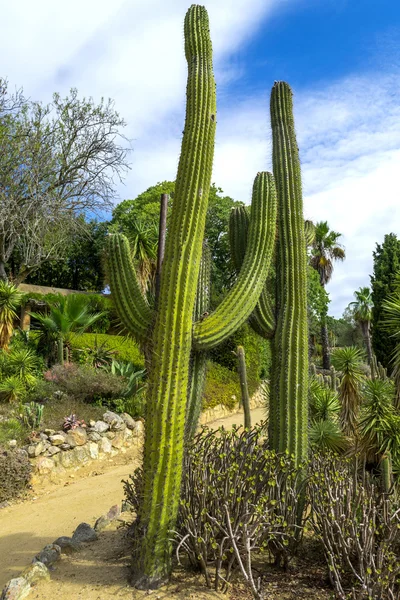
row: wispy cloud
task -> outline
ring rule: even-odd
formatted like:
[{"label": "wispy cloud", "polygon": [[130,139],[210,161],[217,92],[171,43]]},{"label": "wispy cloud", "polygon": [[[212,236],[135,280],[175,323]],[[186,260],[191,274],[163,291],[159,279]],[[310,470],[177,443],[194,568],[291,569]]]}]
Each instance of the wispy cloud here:
[{"label": "wispy cloud", "polygon": [[[132,169],[121,192],[121,197],[134,197],[155,182],[175,178],[184,118],[186,66],[183,51],[183,19],[188,1],[140,0],[70,0],[67,9],[50,0],[10,3],[3,16],[0,44],[0,76],[8,76],[12,85],[23,86],[30,97],[48,101],[53,91],[64,93],[73,85],[83,94],[98,99],[102,96],[115,98],[117,108],[128,124],[126,134],[133,139]],[[306,217],[316,220],[327,220],[332,228],[342,232],[347,255],[345,263],[337,266],[329,290],[332,300],[332,312],[339,316],[358,287],[369,283],[374,245],[389,231],[400,231],[400,206],[397,181],[400,161],[399,65],[396,47],[385,47],[385,63],[372,72],[332,82],[320,83],[312,89],[295,90],[295,112],[302,165]],[[246,64],[236,54],[272,13],[287,4],[298,5],[302,0],[211,0],[207,3],[214,47],[218,97],[224,101],[219,111],[213,180],[234,198],[250,202],[252,182],[257,171],[271,169],[271,144],[269,120],[269,89],[273,82],[265,82],[265,93],[238,100],[230,95],[230,86],[244,75]]]}]

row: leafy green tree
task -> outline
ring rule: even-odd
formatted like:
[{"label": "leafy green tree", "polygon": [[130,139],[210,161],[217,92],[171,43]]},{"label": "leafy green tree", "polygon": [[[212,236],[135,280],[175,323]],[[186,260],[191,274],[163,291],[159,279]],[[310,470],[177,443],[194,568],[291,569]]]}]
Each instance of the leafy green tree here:
[{"label": "leafy green tree", "polygon": [[386,234],[382,244],[377,244],[376,249],[373,253],[373,275],[371,276],[372,298],[373,305],[372,314],[372,346],[378,361],[390,371],[392,367],[391,362],[396,345],[396,340],[388,335],[383,312],[383,303],[396,291],[396,275],[400,268],[400,241],[394,233]]},{"label": "leafy green tree", "polygon": [[316,340],[319,339],[321,331],[321,322],[326,319],[330,300],[325,288],[321,285],[318,273],[308,264],[307,271],[308,279],[307,298],[310,342],[310,349],[312,352]]},{"label": "leafy green tree", "polygon": [[[319,274],[321,286],[325,287],[332,277],[334,262],[337,260],[343,261],[345,258],[345,252],[338,240],[341,236],[340,233],[329,229],[328,223],[322,221],[315,224],[315,235],[311,250],[310,264]],[[330,369],[329,339],[326,318],[321,319],[321,333],[323,352],[323,369]]]},{"label": "leafy green tree", "polygon": [[[105,276],[103,264],[103,250],[109,223],[91,221],[83,226],[72,238],[65,247],[63,259],[59,260],[46,262],[27,277],[26,282],[31,284],[69,289],[80,291],[92,291],[100,292],[104,287]],[[16,255],[15,262],[19,259]]]},{"label": "leafy green tree", "polygon": [[[205,236],[212,255],[212,280],[211,309],[216,306],[225,290],[233,284],[235,273],[231,259],[228,234],[229,217],[232,208],[242,204],[228,196],[223,195],[222,189],[213,184],[210,188],[209,201],[206,220]],[[174,199],[175,182],[165,181],[151,187],[132,200],[124,200],[113,209],[111,230],[120,232],[125,234],[130,242],[132,249],[132,244],[137,237],[138,226],[142,230],[150,232],[158,227],[161,194],[166,192],[170,196],[168,216]],[[137,259],[137,254],[133,254]]]},{"label": "leafy green tree", "polygon": [[359,325],[363,334],[367,351],[368,363],[370,365],[372,361],[372,349],[371,342],[370,327],[372,316],[372,311],[373,305],[370,287],[365,286],[354,292],[354,296],[356,297],[356,301],[350,303],[350,306],[353,312],[354,318]]}]

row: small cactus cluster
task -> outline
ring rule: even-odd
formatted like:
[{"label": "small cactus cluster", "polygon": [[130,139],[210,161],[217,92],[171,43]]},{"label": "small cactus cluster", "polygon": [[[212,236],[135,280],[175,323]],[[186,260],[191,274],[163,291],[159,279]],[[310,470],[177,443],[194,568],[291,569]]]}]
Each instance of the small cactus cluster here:
[{"label": "small cactus cluster", "polygon": [[387,369],[378,361],[376,355],[373,355],[372,358],[370,368],[371,366],[371,378],[374,379],[379,379],[386,380],[388,377],[387,373]]}]

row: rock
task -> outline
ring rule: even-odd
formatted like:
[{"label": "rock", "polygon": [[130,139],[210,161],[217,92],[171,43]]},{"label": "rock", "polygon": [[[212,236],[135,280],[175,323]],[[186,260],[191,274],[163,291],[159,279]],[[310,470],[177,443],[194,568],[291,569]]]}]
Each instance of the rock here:
[{"label": "rock", "polygon": [[26,579],[22,577],[18,577],[10,580],[6,585],[1,595],[0,600],[21,600],[27,597],[30,592],[31,586]]},{"label": "rock", "polygon": [[49,438],[48,437],[45,433],[41,432],[39,435],[40,439],[43,441],[48,441]]},{"label": "rock", "polygon": [[99,433],[100,434],[104,433],[110,429],[109,425],[103,421],[100,420],[96,422],[93,428],[95,432]]},{"label": "rock", "polygon": [[96,460],[98,459],[99,455],[99,445],[95,442],[91,442],[87,444],[88,452],[91,459]]},{"label": "rock", "polygon": [[89,432],[88,438],[90,441],[97,442],[101,439],[101,435],[98,432],[94,431],[90,433]]},{"label": "rock", "polygon": [[121,416],[111,411],[107,411],[107,412],[103,414],[103,421],[111,426],[111,428],[118,429],[121,424],[125,424]]},{"label": "rock", "polygon": [[16,448],[17,446],[17,440],[13,439],[8,442],[8,446],[11,448]]},{"label": "rock", "polygon": [[84,445],[87,441],[87,434],[85,429],[81,428],[77,428],[69,431],[66,437],[66,443],[70,444],[71,447],[80,446]]},{"label": "rock", "polygon": [[116,433],[111,431],[109,431],[104,435],[108,438],[107,439],[111,440],[115,438]]},{"label": "rock", "polygon": [[44,547],[40,553],[35,556],[33,562],[38,562],[42,563],[47,566],[52,564],[57,561],[61,559],[61,549],[59,545],[53,544],[49,544]]},{"label": "rock", "polygon": [[75,461],[79,464],[85,463],[88,462],[89,458],[89,451],[87,446],[83,446],[78,446],[73,449],[72,454],[74,455]]},{"label": "rock", "polygon": [[58,447],[56,446],[52,446],[46,451],[45,456],[50,456],[50,457],[55,455],[56,454],[61,452],[61,449]]},{"label": "rock", "polygon": [[76,465],[76,461],[74,455],[72,451],[68,452],[62,452],[60,456],[60,462],[63,467],[67,469],[72,467]]},{"label": "rock", "polygon": [[105,516],[103,515],[97,519],[95,524],[94,527],[95,531],[100,531],[104,530],[107,526],[111,524],[111,521]]},{"label": "rock", "polygon": [[112,521],[120,517],[121,513],[121,509],[119,505],[113,505],[109,510],[106,516],[107,519],[111,521]]},{"label": "rock", "polygon": [[30,565],[21,573],[21,577],[22,577],[31,585],[36,583],[41,580],[49,580],[50,576],[49,572],[45,564],[38,561]]},{"label": "rock", "polygon": [[90,420],[89,422],[89,426],[92,428],[95,427],[96,422],[94,420]]},{"label": "rock", "polygon": [[97,540],[98,536],[95,530],[91,526],[86,523],[81,523],[77,528],[73,534],[72,539],[73,543],[82,543],[91,542]]},{"label": "rock", "polygon": [[29,445],[27,449],[28,455],[30,458],[34,458],[35,457],[35,453],[36,447],[35,445]]},{"label": "rock", "polygon": [[66,443],[67,434],[59,434],[61,433],[50,436],[49,439],[50,441],[53,446],[59,446],[65,443]]},{"label": "rock", "polygon": [[45,429],[44,432],[47,436],[51,436],[55,434],[56,433],[55,430],[49,429]]},{"label": "rock", "polygon": [[45,443],[42,441],[41,441],[37,443],[35,447],[34,456],[36,457],[43,453],[46,449]]},{"label": "rock", "polygon": [[69,444],[65,443],[64,443],[59,446],[59,447],[61,450],[66,451],[71,449],[71,446]]},{"label": "rock", "polygon": [[123,413],[121,416],[121,417],[128,428],[128,429],[133,430],[135,427],[135,420],[127,413]]},{"label": "rock", "polygon": [[124,432],[118,431],[115,433],[115,437],[111,440],[111,443],[114,448],[121,449],[123,446],[125,442],[125,439]]},{"label": "rock", "polygon": [[144,432],[144,426],[143,422],[138,420],[138,421],[135,422],[135,427],[133,431],[133,435],[137,437],[140,437]]},{"label": "rock", "polygon": [[44,457],[40,457],[37,462],[36,464],[36,468],[40,475],[44,475],[50,473],[54,468],[54,462],[49,458]]},{"label": "rock", "polygon": [[100,445],[100,449],[99,447],[100,452],[107,454],[111,453],[112,447],[111,443],[109,439],[105,437],[104,436],[101,440]]},{"label": "rock", "polygon": [[56,539],[53,543],[61,548],[61,553],[66,554],[70,554],[79,550],[79,544],[75,542],[74,542],[72,538],[67,536],[62,536]]},{"label": "rock", "polygon": [[125,437],[127,438],[131,438],[133,434],[131,429],[128,429],[128,428],[123,432],[125,433]]}]

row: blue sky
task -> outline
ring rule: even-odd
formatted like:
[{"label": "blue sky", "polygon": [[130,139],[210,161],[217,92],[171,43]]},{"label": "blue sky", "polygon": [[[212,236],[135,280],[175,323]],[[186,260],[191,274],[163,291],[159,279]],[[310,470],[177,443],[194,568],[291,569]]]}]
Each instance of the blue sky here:
[{"label": "blue sky", "polygon": [[[303,175],[304,205],[306,218],[328,221],[333,229],[342,232],[348,259],[336,268],[328,290],[332,300],[330,312],[339,317],[359,286],[369,284],[374,246],[390,231],[400,234],[400,210],[398,178],[400,161],[400,4],[395,0],[210,0],[206,6],[209,12],[218,95],[217,136],[213,179],[228,195],[248,203],[253,179],[258,170],[271,169],[271,144],[268,110],[269,91],[275,79],[287,80],[294,89],[295,112]],[[52,0],[19,0],[2,11],[2,35],[0,39],[0,76],[8,78],[11,86],[22,87],[31,98],[49,102],[54,91],[65,94],[74,86],[85,96],[114,98],[117,109],[127,122],[126,135],[132,139],[132,166],[124,186],[118,187],[119,200],[132,197],[159,181],[175,178],[184,117],[186,68],[183,50],[183,18],[189,3],[179,0],[71,0],[64,6]]]}]

